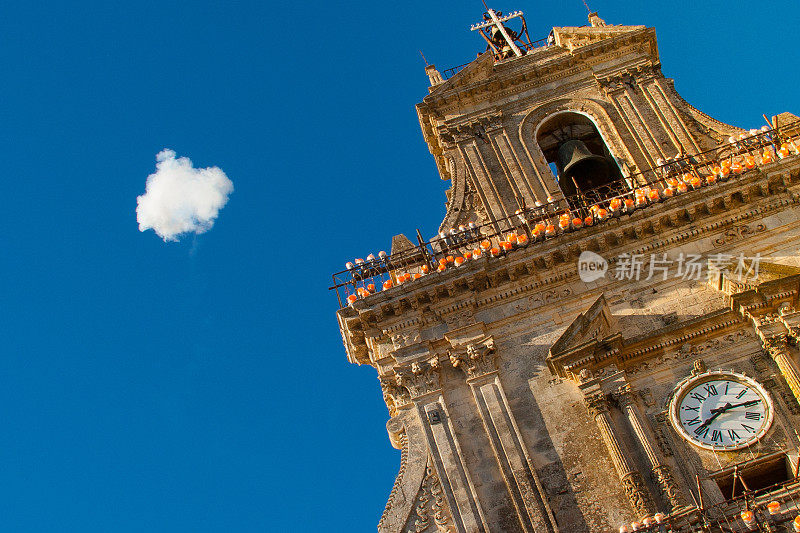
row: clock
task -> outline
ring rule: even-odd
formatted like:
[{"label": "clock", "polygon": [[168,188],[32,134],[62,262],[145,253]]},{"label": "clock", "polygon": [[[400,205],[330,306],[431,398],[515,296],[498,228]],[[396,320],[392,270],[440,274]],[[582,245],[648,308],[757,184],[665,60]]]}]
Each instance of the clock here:
[{"label": "clock", "polygon": [[751,445],[763,437],[771,426],[774,411],[772,401],[764,388],[753,379],[738,373],[722,371],[712,371],[693,376],[679,383],[672,396],[669,407],[671,424],[682,437],[698,447],[718,451],[728,451],[737,450]]}]

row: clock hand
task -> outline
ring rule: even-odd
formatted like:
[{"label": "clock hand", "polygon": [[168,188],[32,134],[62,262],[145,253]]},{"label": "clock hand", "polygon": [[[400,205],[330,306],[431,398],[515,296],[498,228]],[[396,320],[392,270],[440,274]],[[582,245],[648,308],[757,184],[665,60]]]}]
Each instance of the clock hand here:
[{"label": "clock hand", "polygon": [[734,404],[726,403],[723,407],[711,409],[712,415],[699,426],[698,425],[698,429],[703,428],[709,425],[715,418],[733,408],[752,405],[756,403],[760,402],[760,399],[743,402],[738,404]]},{"label": "clock hand", "polygon": [[709,412],[716,414],[720,414],[732,408],[733,407],[730,403],[726,403],[724,406],[716,408],[712,408]]},{"label": "clock hand", "polygon": [[713,414],[698,427],[698,430],[707,426],[716,418],[730,408],[730,404],[726,402],[726,405],[721,408],[717,409],[712,409]]},{"label": "clock hand", "polygon": [[728,404],[729,405],[728,409],[745,406],[748,406],[753,405],[761,401],[760,399],[754,399],[756,400],[752,400],[732,405]]}]

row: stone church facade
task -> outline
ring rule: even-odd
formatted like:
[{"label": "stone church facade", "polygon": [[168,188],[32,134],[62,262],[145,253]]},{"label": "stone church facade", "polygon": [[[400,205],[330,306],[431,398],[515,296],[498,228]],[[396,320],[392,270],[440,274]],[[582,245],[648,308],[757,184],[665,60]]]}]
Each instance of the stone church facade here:
[{"label": "stone church facade", "polygon": [[[342,306],[337,315],[349,362],[374,366],[390,417],[387,428],[391,444],[402,451],[400,469],[377,529],[382,532],[514,532],[571,533],[617,531],[793,531],[800,502],[798,463],[800,411],[800,307],[800,125],[792,114],[779,115],[762,131],[748,131],[716,121],[682,99],[661,72],[654,28],[608,25],[594,13],[585,27],[555,27],[546,43],[518,40],[519,55],[493,44],[472,63],[444,75],[429,65],[430,91],[417,108],[422,131],[442,178],[451,182],[439,235],[428,241],[395,236],[390,253],[358,260],[333,278]],[[565,142],[580,141],[583,152],[565,153]],[[590,162],[591,173],[574,170]]]}]

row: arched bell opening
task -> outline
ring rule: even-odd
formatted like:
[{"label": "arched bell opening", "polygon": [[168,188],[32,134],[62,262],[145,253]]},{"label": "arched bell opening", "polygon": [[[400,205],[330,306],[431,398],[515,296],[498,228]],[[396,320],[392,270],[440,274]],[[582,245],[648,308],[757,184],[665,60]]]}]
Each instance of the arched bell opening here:
[{"label": "arched bell opening", "polygon": [[569,203],[574,208],[583,207],[619,193],[618,189],[626,188],[620,168],[591,118],[583,114],[575,112],[562,112],[553,115],[540,124],[536,131],[536,140],[549,166],[553,169],[560,189]]}]

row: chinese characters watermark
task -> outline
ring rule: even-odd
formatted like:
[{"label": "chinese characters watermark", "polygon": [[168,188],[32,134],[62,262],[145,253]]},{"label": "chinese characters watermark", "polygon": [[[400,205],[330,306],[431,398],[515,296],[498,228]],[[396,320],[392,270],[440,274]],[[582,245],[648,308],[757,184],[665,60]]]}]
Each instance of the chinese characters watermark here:
[{"label": "chinese characters watermark", "polygon": [[675,278],[698,281],[715,277],[724,274],[738,282],[758,279],[761,258],[760,254],[752,256],[725,254],[721,253],[706,255],[681,253],[676,257],[669,257],[667,253],[645,255],[623,253],[616,257],[611,268],[607,259],[591,251],[585,251],[580,256],[578,262],[578,271],[580,279],[585,282],[591,282],[604,278],[609,271],[613,279],[621,281],[628,280],[632,281]]}]

